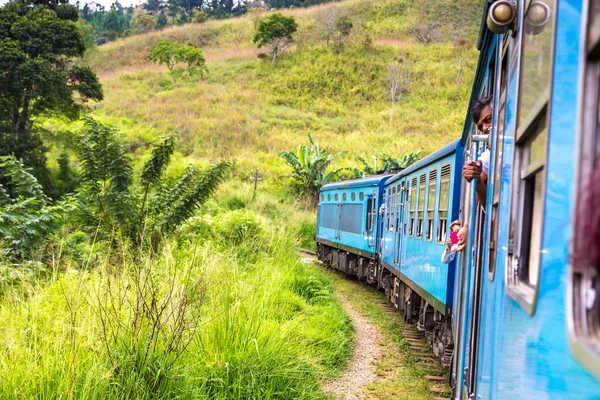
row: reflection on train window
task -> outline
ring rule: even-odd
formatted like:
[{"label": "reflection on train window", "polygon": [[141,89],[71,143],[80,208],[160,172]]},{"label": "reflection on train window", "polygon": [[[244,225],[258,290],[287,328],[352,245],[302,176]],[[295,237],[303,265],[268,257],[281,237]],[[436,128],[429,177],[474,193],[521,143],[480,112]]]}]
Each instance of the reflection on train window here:
[{"label": "reflection on train window", "polygon": [[347,201],[347,193],[343,193],[342,198],[343,201]]},{"label": "reflection on train window", "polygon": [[451,168],[450,164],[446,164],[441,167],[440,182],[440,192],[438,200],[438,220],[437,241],[444,244],[447,238],[448,216]]},{"label": "reflection on train window", "polygon": [[419,189],[418,210],[418,214],[417,229],[416,236],[421,238],[423,234],[423,229],[425,201],[426,174],[422,174],[419,178]]},{"label": "reflection on train window", "polygon": [[413,236],[414,232],[415,220],[415,213],[417,197],[417,179],[415,176],[412,180],[410,198],[411,196],[410,203],[410,217],[409,232],[409,236]]},{"label": "reflection on train window", "polygon": [[356,199],[356,194],[357,193],[353,192],[351,194],[351,201],[355,201]]},{"label": "reflection on train window", "polygon": [[[543,215],[546,177],[547,137],[548,137],[547,124],[548,102],[551,83],[551,67],[555,9],[553,0],[539,0],[530,3],[524,14],[524,28],[521,49],[522,53],[517,132],[513,163],[513,178],[511,182],[511,203],[508,244],[508,256],[506,260],[506,292],[530,315],[534,314],[537,298],[539,277],[542,254]],[[544,12],[547,17],[539,18]]]},{"label": "reflection on train window", "polygon": [[364,200],[364,193],[362,192],[360,193],[359,194],[359,200],[362,201]]},{"label": "reflection on train window", "polygon": [[435,217],[435,202],[436,198],[437,178],[437,168],[429,172],[428,198],[427,207],[427,222],[426,239],[431,241],[433,237],[433,233]]},{"label": "reflection on train window", "polygon": [[337,201],[338,201],[338,193],[335,193],[334,196],[334,200]]},{"label": "reflection on train window", "polygon": [[571,247],[569,294],[566,299],[571,299],[568,309],[570,313],[568,317],[569,337],[571,352],[587,369],[600,378],[600,261],[591,249],[598,244],[591,233],[600,223],[598,209],[600,201],[600,118],[600,0],[595,0],[590,8],[590,23],[588,28],[587,59],[584,88],[585,88],[584,99],[581,135],[578,139],[580,143],[576,184],[577,199],[574,209],[574,226]]}]

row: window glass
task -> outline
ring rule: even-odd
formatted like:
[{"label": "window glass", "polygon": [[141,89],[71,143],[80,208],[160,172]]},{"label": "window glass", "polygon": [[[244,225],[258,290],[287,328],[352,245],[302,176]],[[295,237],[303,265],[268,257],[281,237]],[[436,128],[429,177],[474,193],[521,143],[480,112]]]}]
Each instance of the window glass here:
[{"label": "window glass", "polygon": [[415,217],[417,197],[417,179],[415,176],[412,180],[411,184],[410,203],[410,215],[409,234],[411,237],[414,233],[415,222]]},{"label": "window glass", "polygon": [[342,198],[343,201],[346,201],[347,199],[347,193],[343,193]]},{"label": "window glass", "polygon": [[417,234],[418,237],[421,237],[423,233],[423,222],[424,218],[425,200],[426,176],[425,174],[422,174],[419,179],[419,192],[418,207]]},{"label": "window glass", "polygon": [[445,242],[447,238],[448,216],[449,200],[450,184],[451,168],[450,164],[446,164],[441,167],[440,184],[440,192],[438,200],[438,227],[437,242]]},{"label": "window glass", "polygon": [[331,194],[328,194],[327,196],[327,200],[330,201],[331,201]]},{"label": "window glass", "polygon": [[320,198],[321,196],[321,201],[324,201],[325,196],[323,195],[325,194],[321,194]]},{"label": "window glass", "polygon": [[519,137],[540,112],[548,99],[551,79],[550,73],[553,38],[554,4],[553,0],[537,0],[530,3],[525,13],[524,30],[522,45],[523,49],[521,78],[520,82],[519,129]]},{"label": "window glass", "polygon": [[339,199],[338,194],[339,193],[335,193],[334,196],[334,200],[337,201],[338,201],[338,197]]},{"label": "window glass", "polygon": [[435,219],[435,206],[437,183],[437,170],[431,170],[429,176],[428,194],[427,211],[427,224],[426,239],[431,240],[433,236],[434,223]]},{"label": "window glass", "polygon": [[359,194],[359,200],[362,201],[364,200],[364,193],[362,192],[360,193]]},{"label": "window glass", "polygon": [[351,201],[355,201],[356,199],[356,194],[357,193],[353,192],[351,194]]}]

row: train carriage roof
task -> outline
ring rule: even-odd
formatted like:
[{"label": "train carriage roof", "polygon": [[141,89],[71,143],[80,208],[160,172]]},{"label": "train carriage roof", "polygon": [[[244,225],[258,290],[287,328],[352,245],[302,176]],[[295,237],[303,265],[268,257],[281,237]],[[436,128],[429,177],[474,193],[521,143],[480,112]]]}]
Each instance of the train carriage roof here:
[{"label": "train carriage roof", "polygon": [[322,186],[321,191],[329,190],[342,189],[364,187],[378,186],[384,180],[393,175],[390,174],[382,174],[358,179],[346,180],[332,183]]},{"label": "train carriage roof", "polygon": [[427,166],[450,154],[453,154],[460,145],[462,139],[457,139],[433,153],[425,157],[416,163],[400,172],[386,182],[386,186],[410,174],[415,171]]}]

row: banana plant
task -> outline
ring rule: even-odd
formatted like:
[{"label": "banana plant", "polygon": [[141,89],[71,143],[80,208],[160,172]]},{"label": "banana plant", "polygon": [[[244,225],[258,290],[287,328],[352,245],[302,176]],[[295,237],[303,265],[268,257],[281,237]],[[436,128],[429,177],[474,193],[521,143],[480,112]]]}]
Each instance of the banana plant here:
[{"label": "banana plant", "polygon": [[298,146],[296,153],[285,150],[279,152],[280,157],[291,167],[293,172],[284,176],[292,179],[292,185],[295,190],[304,200],[305,208],[316,206],[319,191],[322,186],[339,178],[339,172],[346,168],[341,168],[331,171],[326,171],[335,158],[347,153],[347,151],[341,151],[334,154],[329,154],[326,147],[321,148],[313,139],[309,133],[309,145],[303,144]]}]

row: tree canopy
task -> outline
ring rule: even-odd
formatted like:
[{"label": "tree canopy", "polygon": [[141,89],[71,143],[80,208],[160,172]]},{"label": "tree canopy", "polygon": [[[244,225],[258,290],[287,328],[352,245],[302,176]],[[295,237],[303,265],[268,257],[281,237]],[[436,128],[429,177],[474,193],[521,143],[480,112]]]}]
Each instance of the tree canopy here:
[{"label": "tree canopy", "polygon": [[[185,45],[167,40],[161,40],[148,55],[148,59],[159,65],[166,65],[172,75],[174,80],[178,76],[187,71],[192,76],[199,73],[201,77],[207,70],[205,59],[201,50],[193,46]],[[186,68],[177,67],[178,64],[186,64]]]},{"label": "tree canopy", "polygon": [[102,100],[103,96],[102,87],[93,71],[88,67],[76,64],[75,59],[83,56],[85,49],[84,41],[75,22],[79,18],[76,7],[54,1],[44,2],[14,1],[0,8],[0,132],[1,138],[0,155],[12,154],[19,158],[27,158],[27,153],[39,151],[41,144],[32,133],[33,117],[45,115],[62,115],[72,118],[77,117],[83,108],[83,103],[88,100]]},{"label": "tree canopy", "polygon": [[292,40],[292,36],[297,30],[297,24],[293,17],[289,17],[279,13],[273,13],[261,19],[258,24],[252,41],[259,47],[269,43],[276,39],[286,39],[290,41]]}]

